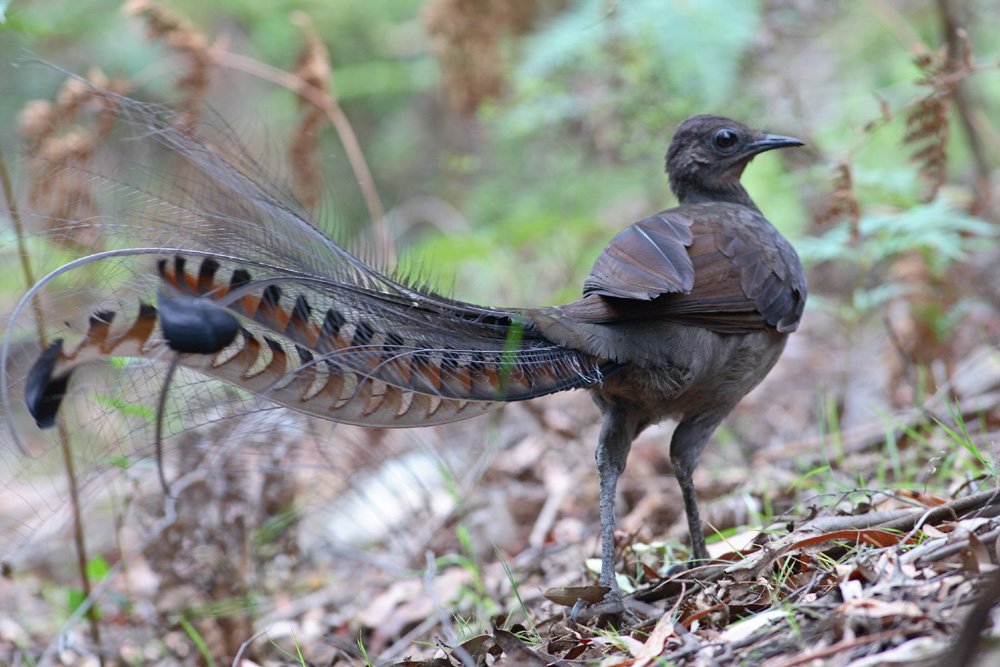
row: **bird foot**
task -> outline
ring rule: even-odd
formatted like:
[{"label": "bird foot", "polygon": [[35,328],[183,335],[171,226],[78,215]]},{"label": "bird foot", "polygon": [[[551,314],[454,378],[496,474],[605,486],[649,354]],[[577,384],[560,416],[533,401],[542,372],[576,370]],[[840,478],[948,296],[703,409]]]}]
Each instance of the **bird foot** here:
[{"label": "bird foot", "polygon": [[570,618],[573,622],[585,621],[598,616],[619,615],[625,613],[625,606],[620,594],[616,591],[609,591],[599,602],[589,602],[582,598],[577,600],[573,606],[569,614]]},{"label": "bird foot", "polygon": [[618,591],[609,591],[599,602],[588,602],[583,599],[576,600],[568,616],[572,622],[583,622],[595,618],[603,618],[613,621],[616,626],[618,621],[625,626],[637,625],[641,620],[628,609],[623,599]]},{"label": "bird foot", "polygon": [[663,578],[668,579],[678,576],[686,572],[708,563],[708,560],[693,559],[676,563],[669,566],[663,576]]},{"label": "bird foot", "polygon": [[601,617],[613,621],[617,620],[626,625],[636,625],[640,620],[627,606],[618,590],[614,590],[609,586],[578,586],[576,587],[560,587],[547,589],[544,594],[546,598],[555,603],[570,608],[569,617],[572,622],[583,622],[597,617]]}]

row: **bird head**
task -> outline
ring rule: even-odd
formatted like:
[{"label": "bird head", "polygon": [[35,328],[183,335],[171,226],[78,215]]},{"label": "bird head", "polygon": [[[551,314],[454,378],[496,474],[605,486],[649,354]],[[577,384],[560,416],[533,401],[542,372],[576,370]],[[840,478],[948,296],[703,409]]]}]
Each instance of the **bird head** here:
[{"label": "bird head", "polygon": [[733,201],[753,205],[739,181],[747,164],[759,153],[779,148],[805,145],[802,141],[791,137],[768,134],[752,129],[741,123],[721,116],[697,115],[688,118],[681,123],[674,134],[666,155],[666,168],[672,189],[682,203],[695,203],[699,201]]}]

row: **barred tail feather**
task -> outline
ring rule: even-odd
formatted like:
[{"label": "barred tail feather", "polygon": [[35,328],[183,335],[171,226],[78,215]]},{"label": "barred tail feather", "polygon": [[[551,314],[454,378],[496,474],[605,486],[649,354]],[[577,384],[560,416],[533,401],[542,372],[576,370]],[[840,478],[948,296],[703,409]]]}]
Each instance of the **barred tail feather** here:
[{"label": "barred tail feather", "polygon": [[[551,343],[517,321],[515,312],[494,311],[489,319],[478,313],[458,317],[459,302],[450,302],[450,313],[416,301],[405,306],[394,299],[353,286],[311,285],[314,297],[300,291],[287,309],[279,284],[303,289],[301,283],[291,278],[254,281],[245,269],[233,269],[228,284],[215,280],[222,264],[212,257],[204,258],[195,276],[186,271],[187,259],[178,255],[172,262],[162,259],[157,263],[162,283],[158,308],[141,302],[136,318],[120,333],[112,334],[115,312],[94,313],[80,344],[66,352],[62,339],[54,343],[34,362],[24,389],[30,412],[40,427],[52,426],[73,371],[81,365],[113,357],[163,359],[175,351],[184,366],[252,392],[294,410],[338,422],[379,427],[429,426],[469,418],[487,412],[493,402],[522,400],[557,391],[599,383],[602,371],[596,360]],[[313,300],[327,303],[321,320]]]},{"label": "barred tail feather", "polygon": [[432,395],[463,400],[502,401],[523,400],[558,391],[595,385],[602,379],[601,360],[548,341],[516,310],[490,310],[437,297],[433,300],[414,295],[406,298],[333,281],[287,276],[254,281],[246,270],[235,269],[227,285],[215,280],[220,263],[210,257],[203,260],[196,277],[186,271],[186,259],[175,256],[172,268],[165,259],[159,262],[160,277],[173,291],[203,302],[208,299],[304,349],[328,365],[342,367],[397,387]]},{"label": "barred tail feather", "polygon": [[[263,396],[273,402],[300,412],[339,422],[369,426],[400,427],[441,424],[477,416],[489,410],[491,403],[445,398],[409,391],[345,369],[338,369],[319,363],[305,349],[291,355],[283,343],[242,330],[235,340],[215,353],[180,353],[180,365]],[[72,351],[65,351],[62,339],[55,341],[40,355],[31,369],[25,384],[25,397],[28,408],[40,428],[54,425],[57,413],[73,372],[83,365],[113,357],[135,357],[164,360],[171,351],[169,340],[142,334],[157,317],[156,308],[142,303],[136,321],[127,332],[108,340],[107,333],[111,318],[106,313],[94,317],[84,338]]]}]

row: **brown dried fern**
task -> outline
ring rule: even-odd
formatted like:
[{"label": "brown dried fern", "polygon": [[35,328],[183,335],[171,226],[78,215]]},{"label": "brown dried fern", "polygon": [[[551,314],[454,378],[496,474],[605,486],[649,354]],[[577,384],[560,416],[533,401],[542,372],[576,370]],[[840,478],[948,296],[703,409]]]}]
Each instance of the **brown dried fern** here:
[{"label": "brown dried fern", "polygon": [[934,52],[924,52],[915,57],[915,63],[924,73],[918,84],[930,88],[929,92],[919,99],[906,116],[906,132],[903,142],[915,149],[909,158],[918,164],[920,176],[926,184],[922,197],[922,201],[933,201],[945,181],[947,172],[947,144],[950,133],[949,110],[958,80],[955,62],[947,57],[944,50]]},{"label": "brown dried fern", "polygon": [[124,5],[123,10],[126,14],[137,17],[144,21],[149,38],[163,41],[167,46],[185,57],[188,62],[188,69],[177,81],[175,85],[185,96],[177,116],[177,125],[181,128],[193,128],[197,123],[207,90],[209,79],[209,70],[215,59],[210,49],[207,37],[195,26],[171,9],[153,0],[131,0]]},{"label": "brown dried fern", "polygon": [[423,20],[432,41],[432,48],[443,70],[445,91],[451,107],[462,115],[472,115],[484,99],[497,96],[502,92],[504,81],[503,63],[500,40],[503,35],[519,35],[528,31],[541,11],[543,5],[535,0],[436,0],[425,6]]},{"label": "brown dried fern", "polygon": [[828,197],[824,207],[818,217],[819,225],[826,226],[845,219],[850,223],[852,243],[857,243],[860,237],[859,224],[861,215],[859,202],[855,191],[851,166],[848,162],[839,162],[834,168],[835,172],[832,180],[833,190]]},{"label": "brown dried fern", "polygon": [[314,135],[318,130],[318,118],[323,115],[331,122],[343,144],[364,196],[382,255],[390,260],[394,255],[384,223],[384,212],[372,176],[349,121],[341,108],[330,85],[328,56],[322,42],[315,35],[309,36],[308,20],[303,15],[295,17],[306,37],[306,44],[295,73],[286,72],[251,58],[229,52],[220,47],[209,47],[209,41],[201,31],[171,10],[153,0],[129,0],[123,11],[144,20],[151,38],[163,40],[166,44],[190,59],[189,69],[175,86],[187,95],[180,105],[177,124],[181,129],[194,127],[198,120],[209,81],[209,69],[214,66],[241,71],[292,90],[304,101],[313,106],[318,112],[307,110],[293,141],[291,150],[293,170],[305,204],[311,207],[318,200],[322,175],[312,156],[300,164],[296,159],[315,149]]},{"label": "brown dried fern", "polygon": [[[951,327],[947,325],[947,314],[953,310],[957,303],[953,272],[945,275],[938,275],[921,252],[909,252],[897,258],[890,269],[890,279],[899,289],[899,295],[890,302],[884,312],[884,323],[889,336],[886,363],[889,373],[890,398],[894,407],[904,408],[925,400],[934,380],[943,381],[951,378],[956,362],[956,350]],[[929,381],[920,370],[932,370],[936,367],[941,374]]]},{"label": "brown dried fern", "polygon": [[[60,244],[67,244],[80,250],[91,252],[101,249],[100,230],[83,222],[93,218],[97,208],[90,182],[82,177],[93,158],[96,146],[106,137],[112,126],[114,113],[109,96],[94,95],[94,88],[75,78],[69,78],[63,83],[54,102],[35,100],[25,105],[18,117],[18,134],[25,152],[30,158],[27,162],[27,206],[45,220],[49,235]],[[94,70],[89,74],[91,81],[104,88],[119,89],[124,85],[120,82],[111,83],[100,71]],[[96,114],[89,129],[77,123],[82,113],[92,109]]]},{"label": "brown dried fern", "polygon": [[[316,153],[319,144],[318,137],[325,118],[324,110],[311,103],[300,91],[297,96],[302,118],[292,137],[289,156],[297,196],[308,209],[313,210],[320,198],[323,178],[322,170],[316,158]],[[293,74],[301,79],[305,85],[327,96],[331,96],[331,65],[328,51],[305,12],[294,12],[292,19],[302,34],[304,43],[296,64]]]}]

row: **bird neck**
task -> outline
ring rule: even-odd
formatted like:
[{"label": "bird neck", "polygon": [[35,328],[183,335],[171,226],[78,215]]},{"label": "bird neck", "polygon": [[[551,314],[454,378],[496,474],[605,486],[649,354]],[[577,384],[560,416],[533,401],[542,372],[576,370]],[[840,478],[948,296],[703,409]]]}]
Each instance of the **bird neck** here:
[{"label": "bird neck", "polygon": [[671,187],[681,204],[691,204],[721,202],[740,204],[759,212],[759,210],[741,183],[737,180],[727,180],[710,184],[701,181],[697,182],[687,181],[683,179],[671,179]]}]

